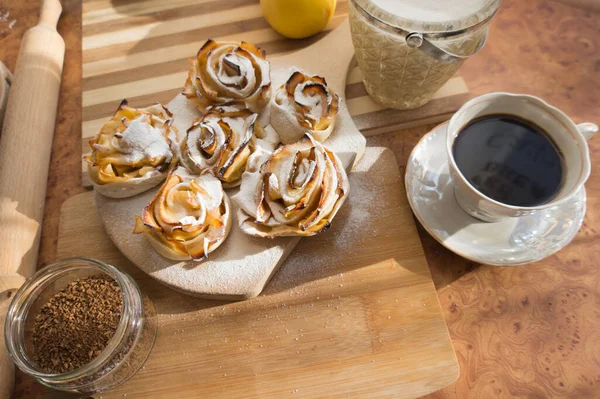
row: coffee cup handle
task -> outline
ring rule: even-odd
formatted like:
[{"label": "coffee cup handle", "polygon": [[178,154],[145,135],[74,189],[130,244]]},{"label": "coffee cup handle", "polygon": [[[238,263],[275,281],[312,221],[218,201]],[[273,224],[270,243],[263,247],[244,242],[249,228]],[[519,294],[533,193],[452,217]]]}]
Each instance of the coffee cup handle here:
[{"label": "coffee cup handle", "polygon": [[588,123],[582,123],[577,125],[577,128],[581,134],[585,137],[586,140],[588,140],[599,130],[598,126],[592,123],[586,122]]}]

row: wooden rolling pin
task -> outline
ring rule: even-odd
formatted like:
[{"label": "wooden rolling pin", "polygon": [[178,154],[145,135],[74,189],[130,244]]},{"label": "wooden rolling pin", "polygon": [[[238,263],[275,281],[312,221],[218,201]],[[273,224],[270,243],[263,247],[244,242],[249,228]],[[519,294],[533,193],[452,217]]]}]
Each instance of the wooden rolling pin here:
[{"label": "wooden rolling pin", "polygon": [[14,382],[14,368],[4,346],[4,322],[10,298],[26,278],[36,271],[49,164],[64,57],[65,45],[56,28],[62,9],[59,0],[42,0],[40,17],[38,25],[28,30],[23,37],[8,100],[0,141],[0,332],[0,398],[10,397]]}]

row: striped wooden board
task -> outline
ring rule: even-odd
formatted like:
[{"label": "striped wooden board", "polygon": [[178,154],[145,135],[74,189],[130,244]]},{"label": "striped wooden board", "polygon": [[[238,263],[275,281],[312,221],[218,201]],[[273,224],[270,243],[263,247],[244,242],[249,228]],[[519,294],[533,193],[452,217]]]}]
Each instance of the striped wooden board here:
[{"label": "striped wooden board", "polygon": [[[167,103],[181,91],[187,75],[188,61],[208,38],[233,41],[243,40],[254,43],[267,51],[269,59],[306,47],[324,36],[347,17],[348,0],[338,0],[334,17],[324,31],[308,39],[300,40],[286,39],[271,29],[263,17],[259,0],[83,0],[83,100],[82,153],[89,152],[88,142],[114,112],[122,98],[127,97],[132,106],[146,106],[155,102]],[[468,97],[468,90],[461,76],[455,76],[440,90],[429,104],[416,110],[401,111],[385,108],[373,102],[367,95],[360,71],[354,62],[348,75],[346,90],[347,105],[356,125],[364,135],[372,135],[428,123],[444,120],[461,106]]]}]

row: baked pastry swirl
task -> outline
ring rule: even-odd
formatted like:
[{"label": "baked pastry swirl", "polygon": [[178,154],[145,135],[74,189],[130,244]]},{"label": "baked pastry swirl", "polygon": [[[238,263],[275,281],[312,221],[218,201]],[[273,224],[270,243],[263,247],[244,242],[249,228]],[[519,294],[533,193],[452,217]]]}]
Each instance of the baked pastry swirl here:
[{"label": "baked pastry swirl", "polygon": [[242,230],[248,234],[261,237],[292,236],[311,236],[325,231],[344,202],[349,192],[349,181],[341,161],[334,153],[311,136],[307,134],[296,143],[279,147],[262,165],[258,170],[244,173],[239,193],[232,198],[239,207],[238,219]]},{"label": "baked pastry swirl", "polygon": [[322,142],[326,140],[333,131],[339,108],[340,99],[327,84],[324,78],[317,76],[309,76],[299,71],[295,71],[286,82],[278,89],[270,106],[271,123],[280,136],[281,141],[285,144],[290,144],[300,140],[305,133],[309,133],[315,140]]},{"label": "baked pastry swirl", "polygon": [[224,188],[240,185],[242,173],[246,170],[248,159],[258,148],[272,153],[278,141],[278,136],[271,126],[262,128],[257,121],[258,114],[253,113],[247,109],[229,105],[210,108],[203,117],[195,121],[192,126],[188,129],[185,137],[181,144],[181,161],[187,168],[195,173],[210,171],[223,182]]},{"label": "baked pastry swirl", "polygon": [[269,102],[271,92],[270,65],[265,56],[265,52],[254,45],[246,42],[235,43],[227,42],[218,43],[210,39],[198,51],[196,59],[192,60],[188,76],[183,93],[190,99],[195,99],[198,103],[198,108],[203,112],[211,105],[234,101],[242,103],[253,112],[260,112]]},{"label": "baked pastry swirl", "polygon": [[88,173],[96,190],[107,197],[122,198],[133,196],[149,189],[157,185],[166,177],[169,167],[177,160],[170,145],[176,142],[177,129],[172,125],[173,116],[168,109],[159,104],[146,108],[137,109],[129,107],[125,99],[120,105],[113,117],[103,126],[100,131],[89,143],[92,151],[83,158],[88,164]]},{"label": "baked pastry swirl", "polygon": [[210,173],[204,173],[200,175],[190,175],[184,167],[179,167],[170,173],[165,182],[152,200],[144,209],[141,217],[137,216],[134,230],[135,234],[144,233],[154,248],[164,257],[176,260],[201,260],[221,245],[229,233],[232,221],[229,198],[224,192],[220,181]]}]

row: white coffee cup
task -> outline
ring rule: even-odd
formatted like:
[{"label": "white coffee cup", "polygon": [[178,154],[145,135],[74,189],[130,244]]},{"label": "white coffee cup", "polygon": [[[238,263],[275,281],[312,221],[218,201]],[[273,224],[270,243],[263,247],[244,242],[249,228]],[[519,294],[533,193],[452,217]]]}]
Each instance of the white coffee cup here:
[{"label": "white coffee cup", "polygon": [[[446,146],[449,162],[450,173],[455,189],[455,194],[457,201],[463,210],[472,216],[487,222],[495,222],[506,217],[518,217],[561,204],[577,193],[589,177],[591,166],[587,141],[599,129],[596,125],[589,123],[575,124],[565,113],[534,96],[498,92],[483,95],[466,102],[453,116],[448,124]],[[492,114],[509,114],[533,122],[547,133],[558,147],[564,158],[563,185],[553,199],[541,205],[529,207],[507,205],[485,195],[472,186],[458,168],[453,155],[453,145],[456,138],[463,128],[473,119]]]}]

